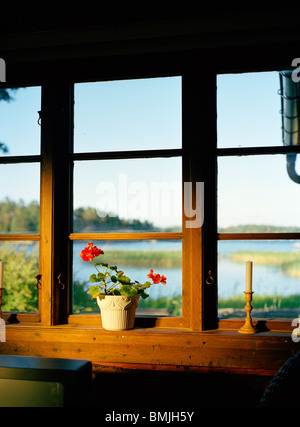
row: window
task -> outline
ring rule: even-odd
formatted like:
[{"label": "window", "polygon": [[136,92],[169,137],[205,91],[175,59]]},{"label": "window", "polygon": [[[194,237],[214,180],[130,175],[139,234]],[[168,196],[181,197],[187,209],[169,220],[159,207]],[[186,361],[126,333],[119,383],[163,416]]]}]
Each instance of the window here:
[{"label": "window", "polygon": [[[244,317],[245,263],[248,259],[253,261],[253,318],[293,318],[298,316],[300,304],[300,254],[299,250],[300,232],[300,206],[299,202],[300,190],[299,181],[293,179],[287,169],[288,158],[299,153],[298,123],[299,115],[298,106],[299,86],[293,82],[289,73],[263,72],[247,74],[223,75],[218,76],[218,231],[219,235],[218,248],[218,272],[219,314],[220,318]],[[294,168],[294,177],[300,177]]]},{"label": "window", "polygon": [[104,251],[103,261],[117,265],[133,280],[144,282],[151,269],[167,276],[167,286],[152,286],[149,292],[150,298],[140,301],[137,311],[138,315],[158,315],[170,317],[182,316],[182,242],[183,237],[182,220],[182,164],[181,77],[162,78],[86,83],[76,83],[74,90],[74,135],[73,172],[73,230],[70,236],[72,251],[72,314],[82,314],[99,313],[98,305],[86,294],[90,284],[88,278],[94,271],[90,263],[85,263],[78,255],[90,240]]},{"label": "window", "polygon": [[39,313],[39,302],[36,276],[39,272],[39,251],[40,229],[39,219],[40,207],[40,170],[41,166],[40,143],[40,127],[38,121],[39,117],[38,113],[41,108],[41,87],[24,87],[26,88],[0,89],[0,122],[1,133],[0,177],[1,181],[0,206],[0,257],[4,262],[4,286],[3,311],[27,313],[27,319],[29,313]]},{"label": "window", "polygon": [[[30,273],[30,286],[33,303],[24,308],[15,296],[15,306],[4,305],[2,310],[35,312],[43,324],[78,323],[97,324],[99,317],[98,308],[86,293],[93,267],[83,263],[78,254],[89,241],[102,248],[109,260],[120,266],[130,277],[143,281],[151,267],[168,277],[167,287],[151,288],[149,298],[140,304],[137,315],[142,323],[150,313],[158,326],[188,327],[195,331],[218,328],[218,318],[244,317],[243,300],[245,261],[251,259],[254,263],[253,286],[255,308],[260,317],[286,317],[288,308],[293,314],[299,308],[298,276],[299,212],[297,193],[300,187],[285,170],[286,155],[299,153],[299,145],[282,145],[279,85],[280,75],[274,72],[219,76],[217,94],[215,90],[215,75],[205,76],[207,84],[203,87],[201,76],[163,77],[83,83],[45,84],[42,88],[30,87],[15,91],[16,101],[0,104],[1,109],[17,105],[17,96],[24,96],[23,100],[33,104],[31,109],[24,106],[27,118],[17,128],[32,122],[33,129],[24,131],[27,143],[18,147],[6,132],[1,138],[12,151],[1,155],[1,173],[8,178],[0,203],[14,204],[15,214],[8,229],[3,229],[0,236],[3,253],[8,250],[33,256],[36,261]],[[191,184],[191,210],[197,206],[197,183],[204,183],[204,197],[201,204],[204,217],[203,225],[194,228],[187,225],[192,216],[185,206],[186,182]],[[245,102],[235,97],[237,93],[250,93]],[[218,123],[214,120],[218,101]],[[257,113],[255,118],[250,118],[251,111]],[[37,290],[36,277],[39,273],[40,277]],[[261,120],[265,110],[266,120]],[[287,306],[290,299],[294,306]]]},{"label": "window", "polygon": [[[140,280],[153,268],[168,277],[167,286],[151,290],[150,298],[140,305],[138,314],[141,322],[147,321],[152,314],[150,325],[186,327],[199,331],[216,320],[215,311],[210,309],[207,321],[202,309],[202,279],[212,268],[211,255],[203,260],[202,244],[209,246],[209,239],[202,238],[202,226],[188,227],[188,223],[199,219],[194,209],[198,202],[197,183],[205,182],[206,176],[212,173],[210,166],[206,171],[205,144],[193,149],[195,142],[214,139],[214,132],[199,132],[198,119],[206,123],[211,111],[198,102],[200,96],[207,96],[196,80],[188,76],[88,83],[46,83],[40,88],[41,104],[34,105],[34,122],[40,132],[41,149],[11,156],[5,154],[1,158],[2,167],[8,167],[13,178],[13,168],[17,167],[20,174],[19,185],[26,185],[26,195],[33,191],[41,195],[34,206],[39,213],[40,221],[34,232],[16,221],[17,232],[1,234],[1,242],[12,241],[20,248],[19,241],[27,242],[26,252],[33,255],[32,245],[38,244],[38,263],[30,276],[32,293],[38,294],[38,317],[23,317],[19,311],[16,320],[32,320],[48,326],[63,323],[98,324],[99,312],[87,297],[86,291],[90,272],[83,271],[79,251],[88,241],[97,244],[131,276]],[[191,184],[188,210],[183,207],[185,188],[184,183]],[[215,294],[208,291],[205,296],[206,305],[215,304]],[[142,261],[134,259],[141,250],[144,255]],[[208,85],[209,92],[214,98],[213,85]],[[144,111],[142,107],[142,99],[146,99]],[[24,201],[24,209],[28,207],[29,201]],[[205,197],[209,198],[212,193],[208,191]],[[25,172],[23,166],[31,169]]]}]

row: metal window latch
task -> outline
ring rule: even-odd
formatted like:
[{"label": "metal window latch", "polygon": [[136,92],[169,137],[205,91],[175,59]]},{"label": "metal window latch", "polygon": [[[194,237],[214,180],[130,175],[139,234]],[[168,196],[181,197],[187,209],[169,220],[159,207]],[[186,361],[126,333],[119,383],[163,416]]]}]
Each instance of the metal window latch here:
[{"label": "metal window latch", "polygon": [[58,284],[56,285],[60,286],[61,290],[64,290],[65,286],[62,282],[61,279],[62,274],[59,274],[57,278],[58,282]]},{"label": "metal window latch", "polygon": [[43,275],[39,274],[36,276],[35,277],[37,281],[36,286],[37,289],[41,289],[42,287],[42,285],[41,280],[42,276]]},{"label": "metal window latch", "polygon": [[42,112],[43,111],[39,111],[37,112],[39,116],[39,117],[37,121],[37,123],[41,126]]},{"label": "metal window latch", "polygon": [[214,283],[214,278],[212,276],[212,272],[210,269],[208,272],[208,276],[206,280],[206,284],[209,285],[215,284]]}]

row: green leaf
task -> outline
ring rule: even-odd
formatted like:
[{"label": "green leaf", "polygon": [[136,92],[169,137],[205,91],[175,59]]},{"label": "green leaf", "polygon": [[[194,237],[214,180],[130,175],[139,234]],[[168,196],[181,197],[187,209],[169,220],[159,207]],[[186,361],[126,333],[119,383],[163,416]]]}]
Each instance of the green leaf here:
[{"label": "green leaf", "polygon": [[89,290],[86,292],[92,296],[92,298],[94,298],[100,294],[100,286],[91,286]]},{"label": "green leaf", "polygon": [[132,281],[129,280],[131,279],[125,276],[121,275],[122,276],[118,276],[118,281],[123,284],[128,284]]},{"label": "green leaf", "polygon": [[138,293],[137,289],[131,286],[124,285],[120,290],[120,294],[126,296],[132,296],[137,294]]},{"label": "green leaf", "polygon": [[143,288],[149,288],[152,284],[152,283],[148,281],[143,284]]},{"label": "green leaf", "polygon": [[114,283],[116,283],[118,280],[116,276],[114,275],[111,276],[111,281]]},{"label": "green leaf", "polygon": [[140,294],[141,298],[144,299],[148,298],[149,296],[146,292],[142,291]]},{"label": "green leaf", "polygon": [[91,283],[99,282],[98,281],[96,274],[92,274],[89,279]]}]

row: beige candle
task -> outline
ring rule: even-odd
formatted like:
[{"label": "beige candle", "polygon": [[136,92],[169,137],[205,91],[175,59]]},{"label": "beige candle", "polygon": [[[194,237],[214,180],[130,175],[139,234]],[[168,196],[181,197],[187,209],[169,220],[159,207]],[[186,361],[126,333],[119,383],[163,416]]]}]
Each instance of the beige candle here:
[{"label": "beige candle", "polygon": [[4,262],[0,260],[0,289],[4,288],[3,287],[4,279]]},{"label": "beige candle", "polygon": [[252,261],[247,261],[246,264],[246,284],[245,291],[248,292],[252,292],[252,269],[253,265]]}]

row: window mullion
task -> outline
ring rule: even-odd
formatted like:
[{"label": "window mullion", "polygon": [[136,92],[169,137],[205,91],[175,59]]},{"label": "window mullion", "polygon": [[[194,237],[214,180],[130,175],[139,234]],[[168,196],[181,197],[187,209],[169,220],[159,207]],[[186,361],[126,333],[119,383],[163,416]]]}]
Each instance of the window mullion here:
[{"label": "window mullion", "polygon": [[72,88],[71,84],[55,83],[43,85],[42,108],[42,152],[41,195],[41,254],[40,258],[42,279],[41,318],[43,323],[50,325],[64,322],[67,315],[68,296],[67,285],[69,270],[69,248],[68,235],[70,231],[70,212],[71,200],[70,181],[71,167],[69,160],[71,147],[72,117],[73,100],[72,93]]},{"label": "window mullion", "polygon": [[[189,228],[185,229],[184,259],[186,263],[184,270],[190,272],[185,278],[186,285],[189,296],[190,316],[190,327],[195,330],[213,329],[217,327],[217,261],[216,206],[216,159],[215,155],[216,143],[216,75],[198,74],[183,76],[183,108],[184,172],[183,171],[184,181],[191,181],[193,185],[193,198],[194,210],[196,205],[196,183],[204,182],[204,197],[202,201],[204,205],[204,221],[202,227]],[[206,280],[210,273],[215,283],[207,285]],[[184,216],[184,222],[188,219]]]}]

